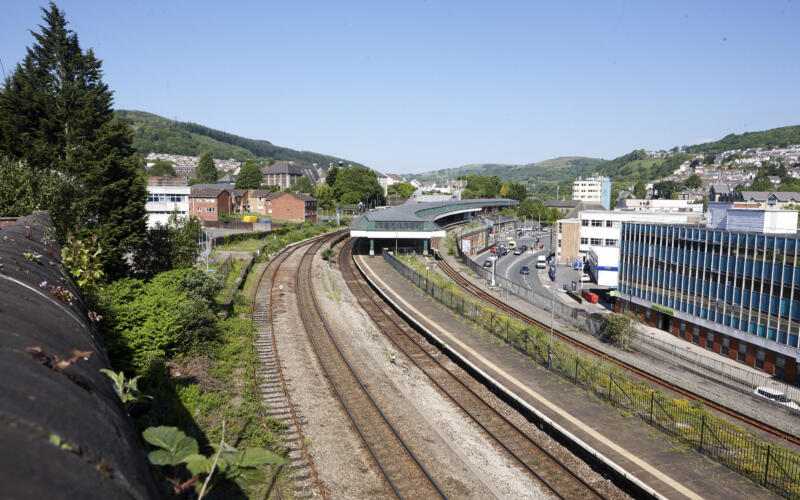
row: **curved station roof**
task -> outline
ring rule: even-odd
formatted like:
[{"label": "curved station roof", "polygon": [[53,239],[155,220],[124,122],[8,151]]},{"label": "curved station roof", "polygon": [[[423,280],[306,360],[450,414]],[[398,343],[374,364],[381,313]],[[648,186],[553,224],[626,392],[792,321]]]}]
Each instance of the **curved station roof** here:
[{"label": "curved station roof", "polygon": [[444,228],[453,223],[467,220],[471,215],[495,213],[504,208],[513,209],[519,202],[514,199],[485,199],[451,200],[435,202],[423,202],[400,205],[384,209],[376,209],[354,219],[350,225],[350,236],[355,237],[398,239],[426,239],[446,236]]}]

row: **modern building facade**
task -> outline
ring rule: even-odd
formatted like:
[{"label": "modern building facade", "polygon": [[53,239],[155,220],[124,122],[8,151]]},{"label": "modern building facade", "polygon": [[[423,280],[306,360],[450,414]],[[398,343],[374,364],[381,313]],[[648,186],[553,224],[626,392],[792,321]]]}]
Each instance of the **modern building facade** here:
[{"label": "modern building facade", "polygon": [[591,201],[600,203],[608,211],[611,207],[611,180],[607,177],[596,176],[585,179],[579,178],[573,182],[572,196],[573,200]]},{"label": "modern building facade", "polygon": [[[800,237],[796,231],[797,211],[788,211],[776,215],[779,223],[754,211],[729,209],[723,223],[718,218],[707,225],[672,225],[651,221],[623,222],[621,230],[620,265],[616,310],[632,310],[642,321],[720,354],[742,362],[790,382],[800,381],[797,371],[800,347]],[[761,229],[756,232],[758,219],[762,221]]]},{"label": "modern building facade", "polygon": [[187,218],[189,213],[189,200],[190,188],[184,178],[166,176],[164,177],[148,177],[147,184],[147,196],[145,208],[147,212],[147,226],[152,229],[157,225],[167,226],[169,217],[175,212],[179,218]]}]

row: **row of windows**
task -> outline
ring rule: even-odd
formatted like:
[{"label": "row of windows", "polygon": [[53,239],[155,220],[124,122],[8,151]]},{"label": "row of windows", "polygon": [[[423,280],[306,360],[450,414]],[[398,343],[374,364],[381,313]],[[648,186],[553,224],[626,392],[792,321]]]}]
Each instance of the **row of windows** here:
[{"label": "row of windows", "polygon": [[169,195],[162,193],[150,193],[147,197],[147,202],[154,202],[158,203],[171,202],[177,203],[184,202],[188,202],[188,195],[169,194]]},{"label": "row of windows", "polygon": [[620,221],[609,220],[591,219],[582,219],[580,224],[584,227],[620,227]]},{"label": "row of windows", "polygon": [[[599,246],[614,247],[619,247],[619,240],[615,239],[588,238],[582,237],[580,244],[583,245]],[[560,239],[559,242],[560,245]]]}]

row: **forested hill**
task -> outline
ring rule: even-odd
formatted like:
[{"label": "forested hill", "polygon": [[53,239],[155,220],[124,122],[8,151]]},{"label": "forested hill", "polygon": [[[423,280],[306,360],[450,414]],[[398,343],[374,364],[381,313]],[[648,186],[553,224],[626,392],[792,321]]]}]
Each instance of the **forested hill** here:
[{"label": "forested hill", "polygon": [[800,125],[782,127],[758,132],[746,132],[742,134],[729,134],[722,139],[717,141],[691,146],[684,148],[685,152],[694,153],[702,152],[705,154],[718,154],[730,150],[739,149],[762,148],[766,149],[777,147],[782,147],[795,144],[800,144]]},{"label": "forested hill", "polygon": [[116,110],[116,116],[131,124],[135,130],[134,145],[139,156],[143,157],[152,152],[199,156],[202,152],[210,151],[214,158],[234,158],[238,160],[255,159],[268,159],[292,161],[304,164],[317,164],[325,169],[329,163],[343,160],[347,163],[357,163],[344,159],[307,151],[299,151],[274,145],[268,141],[251,139],[246,138],[193,123],[176,121],[150,113],[132,110]]},{"label": "forested hill", "polygon": [[545,181],[558,181],[565,178],[574,177],[592,172],[599,165],[603,163],[601,159],[582,157],[560,157],[544,161],[523,165],[497,164],[470,164],[455,168],[445,169],[413,175],[409,175],[406,177],[434,181],[444,181],[472,174],[476,174],[489,177],[496,175],[500,176],[504,181],[515,182],[527,182],[536,180]]}]

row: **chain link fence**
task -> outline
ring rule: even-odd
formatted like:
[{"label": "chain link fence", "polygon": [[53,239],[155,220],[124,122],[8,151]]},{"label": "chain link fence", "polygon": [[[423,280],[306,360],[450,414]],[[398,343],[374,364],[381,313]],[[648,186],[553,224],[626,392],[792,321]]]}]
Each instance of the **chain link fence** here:
[{"label": "chain link fence", "polygon": [[468,319],[536,362],[587,390],[616,407],[645,422],[769,489],[787,498],[800,498],[800,457],[788,449],[769,443],[700,407],[693,406],[686,400],[673,398],[649,387],[643,382],[628,376],[618,368],[603,361],[578,354],[570,347],[538,328],[526,326],[466,295],[451,285],[438,284],[405,265],[385,250],[382,256],[394,269],[440,303],[459,315]]}]

